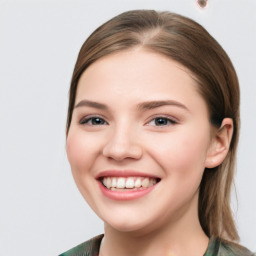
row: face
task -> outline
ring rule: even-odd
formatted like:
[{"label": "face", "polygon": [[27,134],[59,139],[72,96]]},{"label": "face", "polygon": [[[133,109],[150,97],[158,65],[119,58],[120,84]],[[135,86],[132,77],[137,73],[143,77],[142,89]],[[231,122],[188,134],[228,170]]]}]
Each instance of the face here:
[{"label": "face", "polygon": [[70,128],[67,139],[67,154],[75,181],[82,195],[94,211],[106,224],[120,231],[136,231],[157,228],[183,218],[193,218],[197,210],[198,190],[211,144],[212,130],[206,104],[203,99],[197,91],[197,86],[190,73],[185,67],[166,57],[159,54],[140,49],[135,49],[109,55],[95,62],[83,73],[79,81],[74,109]]}]

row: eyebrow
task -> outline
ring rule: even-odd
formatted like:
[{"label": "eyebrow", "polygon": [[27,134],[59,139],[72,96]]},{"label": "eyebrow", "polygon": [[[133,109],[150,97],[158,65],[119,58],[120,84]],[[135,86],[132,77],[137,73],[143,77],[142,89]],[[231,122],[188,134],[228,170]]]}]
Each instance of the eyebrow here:
[{"label": "eyebrow", "polygon": [[[140,103],[137,105],[137,109],[140,110],[149,110],[160,107],[165,106],[174,106],[182,108],[188,111],[189,111],[187,107],[181,103],[177,101],[173,100],[162,100],[160,101],[148,101]],[[86,100],[82,100],[74,106],[76,107],[74,108],[82,107],[86,106],[95,108],[103,110],[107,110],[109,108],[104,104],[92,101]]]},{"label": "eyebrow", "polygon": [[104,110],[109,108],[105,105],[101,103],[96,102],[87,100],[82,100],[77,104],[76,103],[75,108],[82,107],[86,106],[95,108]]},{"label": "eyebrow", "polygon": [[173,100],[163,100],[161,101],[149,101],[138,104],[138,109],[141,110],[148,110],[168,105],[170,106],[174,106],[182,108],[188,111],[188,108],[183,104],[177,101]]}]

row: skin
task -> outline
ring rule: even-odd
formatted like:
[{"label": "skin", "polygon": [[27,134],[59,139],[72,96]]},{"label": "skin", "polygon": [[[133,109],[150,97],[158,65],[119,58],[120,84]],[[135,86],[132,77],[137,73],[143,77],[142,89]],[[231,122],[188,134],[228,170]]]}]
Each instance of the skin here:
[{"label": "skin", "polygon": [[[74,110],[70,128],[67,139],[67,154],[75,181],[82,195],[94,211],[105,222],[105,234],[100,251],[100,256],[121,255],[135,255],[139,256],[168,255],[184,256],[189,255],[203,255],[207,248],[209,239],[204,233],[200,225],[198,215],[198,193],[201,180],[205,167],[211,168],[220,164],[226,156],[232,135],[232,120],[225,118],[220,129],[214,128],[209,121],[209,115],[206,103],[197,90],[197,85],[191,74],[186,68],[174,61],[157,53],[151,52],[142,48],[136,48],[131,50],[115,53],[100,59],[86,69],[79,80]],[[101,193],[96,177],[103,171],[112,169],[125,171],[134,170],[158,177],[160,181],[150,193],[138,199],[123,201],[119,201],[108,198]],[[140,104],[152,101],[172,101],[171,105],[139,108]],[[106,108],[101,108],[81,103],[86,100],[104,104]],[[93,119],[88,118],[100,118],[98,123]]]}]

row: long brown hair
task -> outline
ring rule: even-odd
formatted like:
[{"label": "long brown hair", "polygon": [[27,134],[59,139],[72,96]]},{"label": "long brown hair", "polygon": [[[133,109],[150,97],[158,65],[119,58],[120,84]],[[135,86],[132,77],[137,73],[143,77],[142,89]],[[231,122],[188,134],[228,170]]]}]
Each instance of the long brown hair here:
[{"label": "long brown hair", "polygon": [[237,76],[233,66],[227,54],[211,35],[200,25],[192,20],[183,16],[168,12],[158,12],[151,10],[137,10],[123,13],[110,20],[95,30],[82,46],[75,66],[71,83],[69,101],[66,131],[68,133],[72,117],[75,100],[78,81],[81,75],[88,66],[99,59],[109,54],[138,46],[145,48],[164,55],[180,63],[189,69],[196,79],[198,86],[198,90],[207,104],[210,116],[210,121],[214,126],[219,127],[224,117],[232,118],[234,126],[233,136],[228,154],[226,158],[222,164],[212,169],[206,169],[201,182],[199,196],[199,220],[204,231],[209,237],[213,236],[233,240],[239,239],[233,218],[230,206],[230,195],[233,182],[237,146],[239,130],[239,88]]}]

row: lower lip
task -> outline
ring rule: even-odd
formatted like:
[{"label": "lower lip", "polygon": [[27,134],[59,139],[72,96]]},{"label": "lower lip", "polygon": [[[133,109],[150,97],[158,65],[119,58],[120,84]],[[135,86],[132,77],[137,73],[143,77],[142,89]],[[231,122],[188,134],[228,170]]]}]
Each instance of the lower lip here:
[{"label": "lower lip", "polygon": [[138,190],[117,191],[113,191],[108,189],[99,181],[98,181],[100,189],[104,196],[114,200],[124,201],[137,199],[142,197],[146,195],[152,191],[155,187],[157,184],[154,185],[150,187]]}]

